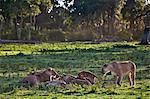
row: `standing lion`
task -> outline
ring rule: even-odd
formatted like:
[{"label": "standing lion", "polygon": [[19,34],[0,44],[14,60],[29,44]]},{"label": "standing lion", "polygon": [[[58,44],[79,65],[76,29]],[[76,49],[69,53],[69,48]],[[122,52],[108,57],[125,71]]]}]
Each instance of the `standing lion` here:
[{"label": "standing lion", "polygon": [[104,64],[102,68],[102,72],[105,73],[104,76],[108,73],[112,73],[110,74],[113,75],[114,79],[114,83],[120,86],[122,85],[120,84],[124,75],[128,74],[128,78],[130,83],[130,86],[134,86],[135,84],[136,69],[136,67],[135,63],[134,63],[131,61],[116,61],[118,62],[107,63],[109,64]]}]

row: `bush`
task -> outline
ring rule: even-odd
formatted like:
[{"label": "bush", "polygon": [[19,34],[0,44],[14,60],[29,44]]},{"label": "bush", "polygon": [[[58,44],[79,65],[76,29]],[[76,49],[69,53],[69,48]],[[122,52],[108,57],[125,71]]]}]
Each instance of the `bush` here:
[{"label": "bush", "polygon": [[96,37],[95,33],[94,33],[91,31],[80,31],[78,32],[70,33],[67,35],[68,41],[91,41],[95,39]]},{"label": "bush", "polygon": [[44,41],[65,41],[65,33],[61,30],[56,29],[52,30],[42,31],[44,34]]}]

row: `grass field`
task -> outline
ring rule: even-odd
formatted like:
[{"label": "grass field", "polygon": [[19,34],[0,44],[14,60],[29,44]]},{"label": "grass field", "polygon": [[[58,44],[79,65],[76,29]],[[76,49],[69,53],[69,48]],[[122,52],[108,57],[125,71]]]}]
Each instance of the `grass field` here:
[{"label": "grass field", "polygon": [[[150,46],[146,46],[136,45],[136,42],[129,43],[125,42],[104,43],[94,44],[87,42],[82,43],[80,42],[68,42],[66,43],[55,43],[47,44],[49,43],[37,44],[1,44],[0,47],[0,99],[13,99],[15,98],[26,99],[30,98],[35,99],[76,99],[111,99],[109,98],[118,99],[150,99]],[[107,82],[103,88],[102,85],[103,81],[99,81],[99,83],[91,86],[85,86],[69,85],[65,87],[45,87],[43,84],[38,87],[26,88],[21,87],[18,82],[30,72],[45,69],[49,67],[55,68],[60,74],[65,73],[69,73],[75,75],[80,71],[85,70],[91,71],[91,72],[95,73],[98,77],[102,77],[101,67],[104,63],[108,63],[114,61],[121,61],[124,60],[129,60],[133,61],[137,66],[136,85],[133,89],[129,85],[126,77],[124,77],[121,87],[115,86],[111,82]],[[108,76],[107,79],[110,80],[112,76]]]}]

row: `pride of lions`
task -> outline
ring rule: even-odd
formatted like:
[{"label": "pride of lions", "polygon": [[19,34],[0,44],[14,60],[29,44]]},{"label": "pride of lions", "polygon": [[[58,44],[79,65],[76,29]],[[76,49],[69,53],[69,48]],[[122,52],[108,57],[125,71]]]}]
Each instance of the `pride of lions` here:
[{"label": "pride of lions", "polygon": [[[30,73],[20,81],[23,84],[27,84],[33,86],[37,86],[42,83],[46,84],[46,86],[63,86],[69,84],[87,85],[92,85],[96,83],[96,80],[98,80],[98,78],[94,73],[87,71],[82,71],[77,74],[77,76],[76,76],[69,74],[63,74],[61,75],[57,73],[54,69],[50,68],[49,68],[46,70],[38,72]],[[116,61],[114,62],[108,63],[103,65],[101,69],[101,72],[104,73],[103,77],[105,77],[109,72],[114,78],[114,83],[117,85],[121,86],[121,83],[123,76],[128,74],[128,78],[129,80],[130,86],[134,86],[135,85],[136,67],[135,63],[134,63],[131,61]]]}]

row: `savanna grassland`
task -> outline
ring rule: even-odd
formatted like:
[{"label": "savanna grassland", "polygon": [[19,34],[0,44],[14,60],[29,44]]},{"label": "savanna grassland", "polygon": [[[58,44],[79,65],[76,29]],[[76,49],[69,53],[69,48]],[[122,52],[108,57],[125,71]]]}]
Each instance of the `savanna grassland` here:
[{"label": "savanna grassland", "polygon": [[[77,99],[75,98],[84,99],[108,99],[112,98],[123,99],[121,98],[128,99],[150,99],[150,46],[136,45],[137,42],[128,43],[126,42],[117,43],[119,42],[109,43],[104,43],[94,44],[87,42],[82,43],[80,42],[68,42],[66,43],[58,43],[26,44],[1,44],[0,47],[0,98],[3,99],[7,98],[8,99],[20,98],[21,99],[27,98],[38,99],[46,99],[44,98],[51,99]],[[93,72],[100,78],[98,83],[94,85],[89,86],[68,85],[64,87],[47,87],[42,84],[38,87],[24,88],[20,85],[19,81],[29,73],[29,72],[47,69],[48,67],[52,67],[61,74],[64,73],[69,73],[75,75],[80,71],[84,70]],[[111,80],[111,76],[106,77],[107,81],[104,85],[104,81],[101,80],[102,75],[101,71],[101,67],[104,63],[108,63],[114,61],[121,61],[124,60],[132,60],[137,66],[136,82],[136,86],[133,88],[130,87],[128,82],[127,77],[124,77],[121,88],[112,84]]]}]

